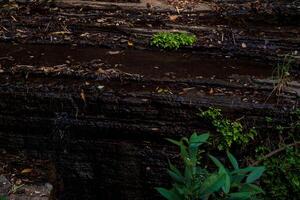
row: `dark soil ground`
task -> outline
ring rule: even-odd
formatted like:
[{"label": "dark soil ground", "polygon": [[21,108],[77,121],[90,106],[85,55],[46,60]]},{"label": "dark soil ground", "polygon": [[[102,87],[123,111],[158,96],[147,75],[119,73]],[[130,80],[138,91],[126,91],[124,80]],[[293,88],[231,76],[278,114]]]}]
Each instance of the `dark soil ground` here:
[{"label": "dark soil ground", "polygon": [[12,154],[8,154],[5,150],[1,150],[0,157],[0,196],[3,197],[9,196],[9,199],[24,200],[34,199],[39,200],[45,200],[49,199],[51,194],[54,195],[53,186],[48,182],[54,182],[58,183],[56,175],[55,166],[48,160],[39,160],[26,157],[23,153]]}]

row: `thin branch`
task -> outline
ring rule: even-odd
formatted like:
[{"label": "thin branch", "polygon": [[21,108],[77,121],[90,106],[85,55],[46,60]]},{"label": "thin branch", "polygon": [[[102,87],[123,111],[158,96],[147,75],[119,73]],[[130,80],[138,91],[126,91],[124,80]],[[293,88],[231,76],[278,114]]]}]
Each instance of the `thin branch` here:
[{"label": "thin branch", "polygon": [[281,152],[287,148],[300,145],[300,141],[297,141],[291,144],[289,144],[285,146],[275,150],[269,153],[264,156],[259,160],[253,163],[252,166],[255,166],[262,162],[262,161],[275,155],[276,154],[280,153]]}]

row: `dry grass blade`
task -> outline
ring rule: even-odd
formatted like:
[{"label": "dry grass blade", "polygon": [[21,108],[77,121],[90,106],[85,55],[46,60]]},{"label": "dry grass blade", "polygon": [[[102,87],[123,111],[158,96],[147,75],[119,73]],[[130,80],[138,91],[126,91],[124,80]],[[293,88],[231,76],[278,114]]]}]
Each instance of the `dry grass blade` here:
[{"label": "dry grass blade", "polygon": [[281,64],[280,62],[274,70],[272,75],[272,79],[277,81],[274,84],[274,88],[266,100],[266,102],[268,101],[271,96],[272,96],[275,92],[276,96],[280,96],[284,91],[285,87],[287,87],[288,83],[289,82],[291,81],[290,72],[292,68],[294,61],[295,61],[293,56],[289,54],[285,55],[283,60]]}]

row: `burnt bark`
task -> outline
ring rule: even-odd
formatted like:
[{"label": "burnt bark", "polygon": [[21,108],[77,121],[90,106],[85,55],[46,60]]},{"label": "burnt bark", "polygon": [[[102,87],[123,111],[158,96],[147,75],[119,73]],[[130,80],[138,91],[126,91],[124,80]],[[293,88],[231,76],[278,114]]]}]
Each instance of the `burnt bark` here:
[{"label": "burnt bark", "polygon": [[[44,75],[40,72],[31,71],[31,75],[22,77],[15,71],[12,77],[20,77],[14,80],[9,73],[1,77],[11,81],[0,85],[0,146],[11,151],[19,150],[26,151],[28,155],[51,160],[56,164],[57,171],[64,181],[64,193],[61,193],[60,199],[94,199],[98,198],[113,199],[158,199],[157,194],[153,188],[162,185],[168,185],[168,179],[166,175],[167,159],[178,159],[176,148],[166,142],[164,138],[178,138],[189,135],[194,131],[200,132],[210,130],[210,126],[207,121],[201,119],[196,115],[200,108],[204,110],[210,106],[222,108],[225,114],[234,119],[244,116],[250,125],[255,123],[257,128],[265,128],[265,116],[270,116],[277,120],[287,119],[286,107],[270,103],[259,103],[243,102],[240,97],[226,96],[202,95],[193,97],[180,95],[175,92],[171,94],[155,94],[146,90],[140,90],[136,85],[148,83],[154,85],[160,81],[137,79],[133,76],[118,74],[115,78],[103,76],[101,82],[91,76],[77,78],[72,75],[59,74],[55,75],[48,72]],[[186,82],[185,86],[198,86],[221,87],[229,89],[248,90],[250,89],[242,85],[219,84],[214,86],[212,82],[202,80],[202,82],[192,81]],[[267,96],[272,88],[257,88],[258,92]],[[171,82],[174,88],[179,88],[180,82]],[[96,85],[105,85],[103,90],[97,89]],[[91,83],[85,87],[82,79]],[[295,105],[297,101],[285,99]],[[84,99],[80,94],[84,90]],[[46,85],[51,83],[51,87]]]}]

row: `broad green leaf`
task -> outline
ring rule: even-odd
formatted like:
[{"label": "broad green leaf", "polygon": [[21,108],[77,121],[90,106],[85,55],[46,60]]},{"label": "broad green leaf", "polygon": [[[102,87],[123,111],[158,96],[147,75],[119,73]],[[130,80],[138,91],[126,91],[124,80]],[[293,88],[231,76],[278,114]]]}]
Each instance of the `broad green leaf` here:
[{"label": "broad green leaf", "polygon": [[186,183],[189,184],[192,182],[193,174],[193,168],[189,166],[185,166],[184,176],[185,178]]},{"label": "broad green leaf", "polygon": [[185,142],[186,142],[187,145],[189,142],[188,138],[187,137],[183,137],[181,140]]},{"label": "broad green leaf", "polygon": [[246,176],[245,174],[237,174],[232,176],[231,177],[231,183],[232,187],[236,187],[240,186],[241,183]]},{"label": "broad green leaf", "polygon": [[209,136],[209,134],[202,134],[198,136],[196,133],[192,134],[188,143],[189,143],[189,150],[191,158],[195,163],[198,155],[198,150],[199,146],[206,142]]},{"label": "broad green leaf", "polygon": [[203,143],[190,143],[189,146],[190,151],[191,149],[198,150],[199,146]]},{"label": "broad green leaf", "polygon": [[265,193],[264,192],[259,186],[252,184],[246,184],[241,188],[240,192],[249,192],[253,195],[261,193]]},{"label": "broad green leaf", "polygon": [[182,183],[184,182],[184,177],[183,177],[179,175],[178,175],[172,171],[171,170],[167,170],[167,171],[169,175],[175,182]]},{"label": "broad green leaf", "polygon": [[245,168],[239,169],[232,171],[232,174],[246,174],[250,172],[252,172],[256,170],[256,167],[247,167]]},{"label": "broad green leaf", "polygon": [[169,166],[171,171],[173,171],[175,173],[177,174],[175,175],[182,176],[181,172],[177,169],[175,165],[174,165],[168,160]]},{"label": "broad green leaf", "polygon": [[166,138],[166,140],[178,146],[179,146],[183,143],[181,141],[177,141],[172,139]]},{"label": "broad green leaf", "polygon": [[190,138],[190,143],[200,143],[200,144],[204,143],[208,140],[209,136],[209,134],[207,133],[199,135],[196,134],[198,133],[193,133]]},{"label": "broad green leaf", "polygon": [[181,156],[184,160],[186,164],[189,162],[189,155],[187,151],[186,146],[182,143],[180,146],[180,154]]},{"label": "broad green leaf", "polygon": [[230,161],[230,162],[234,169],[239,169],[239,166],[237,161],[235,157],[228,151],[227,150],[227,155]]},{"label": "broad green leaf", "polygon": [[173,184],[173,187],[176,192],[180,195],[182,195],[186,194],[187,191],[186,190],[185,186],[177,184]]},{"label": "broad green leaf", "polygon": [[230,176],[222,163],[215,157],[211,155],[209,155],[209,156],[216,166],[219,167],[219,174],[225,174],[225,178],[224,187],[223,185],[222,189],[224,192],[225,193],[229,193],[230,188],[230,184],[231,180],[230,181]]},{"label": "broad green leaf", "polygon": [[182,200],[179,195],[177,195],[174,191],[165,189],[166,188],[155,188],[162,196],[169,200]]},{"label": "broad green leaf", "polygon": [[246,183],[252,183],[261,177],[264,171],[265,171],[265,167],[256,167],[254,171],[251,172],[248,176],[246,180]]},{"label": "broad green leaf", "polygon": [[228,194],[230,190],[231,182],[230,177],[228,173],[224,167],[221,167],[219,170],[219,174],[225,174],[225,179],[224,186],[222,188],[223,192],[227,194]]},{"label": "broad green leaf", "polygon": [[211,155],[209,155],[209,156],[216,166],[220,168],[225,168],[223,164],[215,157]]},{"label": "broad green leaf", "polygon": [[200,188],[200,191],[199,191],[201,195],[205,196],[218,191],[224,186],[225,182],[225,174],[213,174],[209,176],[208,176]]},{"label": "broad green leaf", "polygon": [[231,193],[229,196],[229,200],[246,200],[251,198],[251,193],[247,192],[237,192],[235,193]]},{"label": "broad green leaf", "polygon": [[198,149],[199,145],[195,143],[191,144],[189,144],[189,151],[190,159],[192,159],[192,162],[196,163],[197,162],[198,154]]}]

